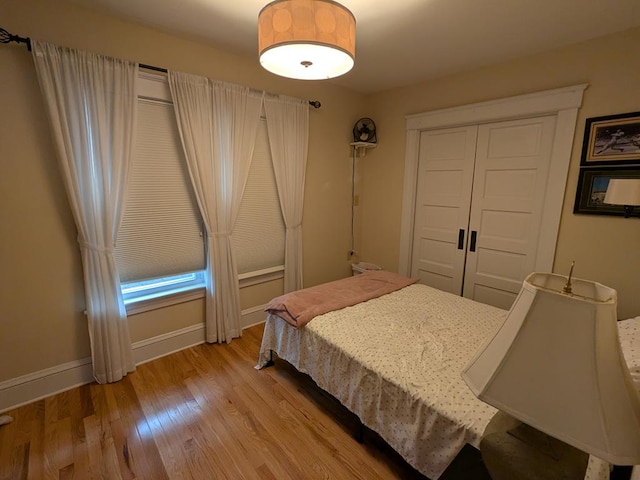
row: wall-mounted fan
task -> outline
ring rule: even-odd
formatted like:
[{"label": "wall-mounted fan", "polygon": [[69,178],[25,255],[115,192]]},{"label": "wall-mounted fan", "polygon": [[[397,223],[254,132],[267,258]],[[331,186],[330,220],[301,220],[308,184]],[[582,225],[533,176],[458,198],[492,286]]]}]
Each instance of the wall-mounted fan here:
[{"label": "wall-mounted fan", "polygon": [[354,126],[353,130],[354,142],[358,142],[377,143],[376,128],[374,121],[370,118],[365,117],[358,120]]}]

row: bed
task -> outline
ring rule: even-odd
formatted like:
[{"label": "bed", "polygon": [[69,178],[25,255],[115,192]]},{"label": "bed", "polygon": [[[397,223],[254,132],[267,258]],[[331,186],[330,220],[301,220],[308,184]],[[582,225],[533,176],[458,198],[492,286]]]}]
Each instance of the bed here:
[{"label": "bed", "polygon": [[[363,424],[376,432],[411,465],[432,480],[437,480],[467,442],[478,449],[484,430],[497,410],[475,397],[461,378],[460,372],[485,340],[497,330],[507,314],[505,310],[479,303],[420,284],[412,284],[366,301],[319,315],[302,328],[297,328],[272,312],[267,315],[257,369],[267,365],[273,352],[313,379],[318,386],[338,399],[345,407],[358,416]],[[636,362],[635,376],[640,377],[640,352],[635,350],[640,330],[636,323],[628,326],[623,342]],[[587,479],[600,478],[606,466],[590,461]]]}]

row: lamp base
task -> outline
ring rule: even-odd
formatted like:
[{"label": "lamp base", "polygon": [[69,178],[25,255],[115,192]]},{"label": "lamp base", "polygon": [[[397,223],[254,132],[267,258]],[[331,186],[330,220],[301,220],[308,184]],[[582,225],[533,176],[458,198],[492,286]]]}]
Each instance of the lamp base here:
[{"label": "lamp base", "polygon": [[[480,449],[483,462],[493,480],[584,480],[589,458],[588,454],[515,419],[504,412],[498,411],[488,425],[480,443]],[[633,467],[615,465],[610,474],[610,480],[631,480]]]},{"label": "lamp base", "polygon": [[633,471],[633,466],[614,466],[611,472],[610,476],[610,480],[631,480]]},{"label": "lamp base", "polygon": [[624,218],[629,218],[633,216],[640,216],[640,214],[636,215],[634,215],[634,206],[629,205],[625,205],[624,208]]},{"label": "lamp base", "polygon": [[483,460],[493,480],[584,480],[589,458],[588,454],[565,443],[541,432],[523,423],[518,423],[514,426],[513,420],[506,428],[500,428],[497,424],[505,425],[507,415],[499,411],[490,423],[480,443],[480,449]]}]

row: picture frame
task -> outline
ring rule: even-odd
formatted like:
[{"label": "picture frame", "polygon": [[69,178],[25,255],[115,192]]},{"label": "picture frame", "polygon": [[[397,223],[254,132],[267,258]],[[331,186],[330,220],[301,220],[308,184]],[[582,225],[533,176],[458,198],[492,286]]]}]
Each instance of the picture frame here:
[{"label": "picture frame", "polygon": [[581,166],[614,165],[621,165],[635,163],[640,165],[640,111],[621,114],[588,118],[585,123],[585,128],[581,161]]},{"label": "picture frame", "polygon": [[574,213],[579,214],[595,214],[604,215],[625,216],[624,205],[610,205],[603,202],[608,184],[610,179],[627,178],[640,178],[640,166],[635,167],[585,168],[581,168],[579,176],[574,207]]}]

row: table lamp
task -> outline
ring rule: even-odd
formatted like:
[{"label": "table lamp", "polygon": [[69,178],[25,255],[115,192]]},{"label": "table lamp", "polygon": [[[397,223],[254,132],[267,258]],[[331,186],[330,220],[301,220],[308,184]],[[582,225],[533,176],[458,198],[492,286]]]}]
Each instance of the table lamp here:
[{"label": "table lamp", "polygon": [[618,335],[616,309],[617,291],[598,283],[554,274],[532,273],[526,279],[503,324],[494,336],[488,340],[462,372],[462,377],[478,398],[526,424],[584,452],[598,457],[614,465],[634,465],[640,463],[640,397],[634,386],[623,356]]}]

